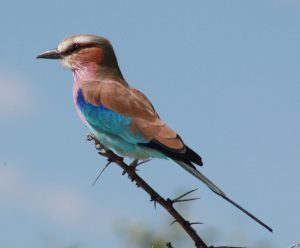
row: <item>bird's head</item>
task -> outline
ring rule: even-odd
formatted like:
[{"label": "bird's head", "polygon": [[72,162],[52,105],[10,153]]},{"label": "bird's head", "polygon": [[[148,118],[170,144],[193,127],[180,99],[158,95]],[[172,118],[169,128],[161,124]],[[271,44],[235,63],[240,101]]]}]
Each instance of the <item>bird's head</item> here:
[{"label": "bird's head", "polygon": [[65,66],[73,71],[79,70],[91,66],[107,67],[119,70],[117,60],[111,44],[108,40],[102,37],[94,35],[81,35],[74,35],[66,38],[61,41],[56,49],[46,51],[38,55],[37,58],[52,59],[57,59],[61,61]]}]

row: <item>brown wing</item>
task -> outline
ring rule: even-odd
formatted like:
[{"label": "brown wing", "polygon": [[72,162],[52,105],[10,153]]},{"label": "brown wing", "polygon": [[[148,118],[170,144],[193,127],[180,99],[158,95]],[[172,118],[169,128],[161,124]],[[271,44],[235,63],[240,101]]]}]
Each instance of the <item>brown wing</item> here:
[{"label": "brown wing", "polygon": [[198,164],[202,164],[201,159],[198,155],[196,160],[196,154],[184,144],[179,135],[164,123],[160,119],[147,97],[139,91],[135,89],[122,84],[113,80],[103,80],[101,81],[87,82],[82,85],[82,90],[85,100],[96,106],[102,105],[115,112],[127,116],[132,117],[132,122],[130,127],[133,132],[138,132],[152,144],[155,143],[155,147],[151,147],[154,149],[162,149],[168,153],[180,154],[181,156],[187,153],[191,155],[193,162]]}]

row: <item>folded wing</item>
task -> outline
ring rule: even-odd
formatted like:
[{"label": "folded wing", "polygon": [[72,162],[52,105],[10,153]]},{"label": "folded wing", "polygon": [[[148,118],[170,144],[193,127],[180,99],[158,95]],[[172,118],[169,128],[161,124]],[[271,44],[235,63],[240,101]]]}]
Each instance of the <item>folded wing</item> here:
[{"label": "folded wing", "polygon": [[[135,89],[112,80],[105,80],[101,81],[87,82],[82,85],[82,91],[85,101],[96,107],[100,107],[101,106],[115,114],[114,119],[119,118],[120,120],[118,124],[114,121],[114,125],[126,125],[132,137],[137,137],[142,136],[143,140],[137,138],[135,139],[128,137],[128,133],[114,132],[114,135],[121,137],[127,141],[132,142],[159,151],[172,159],[182,161],[193,166],[192,163],[202,165],[201,157],[184,144],[179,135],[162,121],[161,120],[147,97],[139,91]],[[121,117],[130,119],[130,122],[124,122]],[[121,130],[119,128],[115,130]]]}]

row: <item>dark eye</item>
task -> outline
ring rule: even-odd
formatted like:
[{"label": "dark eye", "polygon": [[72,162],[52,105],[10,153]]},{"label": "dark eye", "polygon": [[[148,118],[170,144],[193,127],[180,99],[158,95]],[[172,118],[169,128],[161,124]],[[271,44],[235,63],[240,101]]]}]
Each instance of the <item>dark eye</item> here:
[{"label": "dark eye", "polygon": [[81,46],[77,43],[75,43],[72,45],[72,49],[73,51],[79,49],[80,47]]}]

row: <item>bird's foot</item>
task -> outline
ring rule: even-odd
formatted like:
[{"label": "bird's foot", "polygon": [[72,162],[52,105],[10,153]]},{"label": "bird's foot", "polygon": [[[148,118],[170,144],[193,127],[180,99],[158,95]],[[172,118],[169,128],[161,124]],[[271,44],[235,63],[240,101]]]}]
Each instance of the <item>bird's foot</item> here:
[{"label": "bird's foot", "polygon": [[137,167],[152,160],[153,159],[144,160],[140,162],[139,161],[138,159],[135,159],[128,165],[133,169],[131,170],[138,171]]},{"label": "bird's foot", "polygon": [[86,135],[86,139],[89,141],[95,140],[95,136],[91,133],[87,133]]},{"label": "bird's foot", "polygon": [[89,132],[86,136],[86,139],[89,141],[93,141],[95,145],[95,147],[98,151],[102,151],[104,150],[106,151],[105,147],[101,144],[94,134],[90,133]]},{"label": "bird's foot", "polygon": [[131,178],[132,181],[134,181],[134,176],[133,176],[136,172],[137,171],[136,167],[138,166],[138,159],[134,159],[128,166],[128,168],[131,172],[132,173],[128,173],[129,172],[124,170],[122,174],[123,175],[125,175],[127,173],[129,178]]},{"label": "bird's foot", "polygon": [[[128,173],[127,171],[123,171],[122,175],[125,175],[127,172],[129,179],[130,177],[133,182],[134,180],[134,174],[135,174],[137,170],[138,172],[137,167],[140,166],[142,164],[143,164],[150,161],[151,159],[146,160],[139,162],[139,160],[138,159],[134,159],[128,166],[128,169],[133,173]],[[137,186],[139,186],[138,184]]]},{"label": "bird's foot", "polygon": [[129,165],[133,170],[134,168],[134,171],[136,171],[136,167],[140,164],[138,162],[139,160],[138,159],[134,159]]}]

